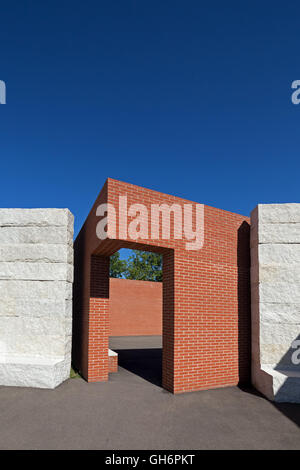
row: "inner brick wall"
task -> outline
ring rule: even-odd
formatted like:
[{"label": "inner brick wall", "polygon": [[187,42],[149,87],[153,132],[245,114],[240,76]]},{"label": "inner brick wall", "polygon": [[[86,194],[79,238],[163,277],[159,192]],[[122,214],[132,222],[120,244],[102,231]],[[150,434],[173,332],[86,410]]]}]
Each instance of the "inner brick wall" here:
[{"label": "inner brick wall", "polygon": [[157,282],[145,281],[122,279],[110,278],[109,309],[109,336],[127,336],[150,335],[162,335],[162,282]]}]

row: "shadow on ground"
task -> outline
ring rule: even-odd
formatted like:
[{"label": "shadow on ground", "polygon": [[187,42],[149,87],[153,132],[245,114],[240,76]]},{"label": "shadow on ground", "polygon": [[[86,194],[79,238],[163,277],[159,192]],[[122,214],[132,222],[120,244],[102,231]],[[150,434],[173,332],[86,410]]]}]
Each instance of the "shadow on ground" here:
[{"label": "shadow on ground", "polygon": [[[292,421],[299,427],[300,427],[300,406],[299,404],[287,403],[272,403],[274,407]],[[300,443],[299,446],[300,448]]]},{"label": "shadow on ground", "polygon": [[[119,354],[119,366],[131,373],[143,379],[156,386],[161,387],[162,379],[162,340],[160,336],[142,336],[138,337],[110,337],[110,347]],[[300,405],[289,403],[275,403],[268,400],[259,392],[250,385],[240,384],[239,389],[246,395],[245,398],[247,401],[247,395],[259,400],[262,399],[264,403],[269,403],[278,411],[292,422],[300,428]]]},{"label": "shadow on ground", "polygon": [[150,348],[148,349],[118,349],[114,350],[118,353],[118,362],[119,366],[129,371],[130,372],[139,376],[151,383],[157,386],[161,386],[162,382],[162,348]]},{"label": "shadow on ground", "polygon": [[269,400],[262,394],[250,385],[239,385],[239,389],[245,393],[246,393],[262,398],[270,403],[280,412],[293,422],[300,428],[300,405],[296,403],[279,403],[273,402]]}]

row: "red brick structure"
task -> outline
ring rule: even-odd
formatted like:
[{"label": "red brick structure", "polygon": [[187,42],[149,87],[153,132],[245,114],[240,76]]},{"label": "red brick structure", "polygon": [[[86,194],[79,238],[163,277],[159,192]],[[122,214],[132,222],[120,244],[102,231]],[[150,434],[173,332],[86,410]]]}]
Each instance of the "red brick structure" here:
[{"label": "red brick structure", "polygon": [[[176,239],[173,234],[170,239],[140,239],[134,242],[128,236],[124,237],[124,225],[119,226],[115,234],[112,229],[113,211],[108,208],[108,239],[100,240],[96,234],[96,227],[101,217],[96,215],[97,207],[103,203],[110,203],[119,211],[119,196],[127,196],[128,204],[144,204],[150,211],[150,204],[195,204],[183,199],[114,180],[108,178],[75,242],[75,268],[73,334],[73,363],[88,381],[108,381],[109,291],[109,255],[123,247],[155,251],[163,254],[163,355],[162,386],[171,392],[176,393],[234,385],[249,380],[250,368],[250,296],[249,273],[249,218],[208,206],[204,206],[204,245],[199,251],[186,250],[185,239]],[[172,221],[170,234],[174,233],[174,225]]]},{"label": "red brick structure", "polygon": [[151,335],[162,335],[162,282],[157,282],[110,278],[109,294],[110,298],[109,319],[109,336],[128,336]]},{"label": "red brick structure", "polygon": [[108,360],[108,372],[110,373],[117,372],[118,370],[118,354],[110,350],[109,349]]}]

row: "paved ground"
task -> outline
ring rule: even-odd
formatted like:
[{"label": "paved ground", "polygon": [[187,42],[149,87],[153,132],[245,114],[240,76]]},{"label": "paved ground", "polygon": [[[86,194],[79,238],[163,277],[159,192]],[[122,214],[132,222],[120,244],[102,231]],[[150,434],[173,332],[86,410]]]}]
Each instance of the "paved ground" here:
[{"label": "paved ground", "polygon": [[161,355],[160,338],[139,337],[133,340],[128,338],[112,338],[110,348],[119,350],[122,366],[117,374],[112,374],[108,383],[88,384],[80,378],[69,380],[53,391],[33,389],[0,387],[0,449],[300,449],[300,406],[287,404],[276,406],[251,391],[243,391],[236,387],[173,396],[159,387]]}]

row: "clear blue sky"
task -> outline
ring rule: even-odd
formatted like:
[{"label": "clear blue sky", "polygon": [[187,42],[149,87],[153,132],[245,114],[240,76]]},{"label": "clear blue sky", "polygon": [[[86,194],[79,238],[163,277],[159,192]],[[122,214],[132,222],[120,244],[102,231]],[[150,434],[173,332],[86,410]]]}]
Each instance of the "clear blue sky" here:
[{"label": "clear blue sky", "polygon": [[76,217],[76,232],[80,228],[107,176],[247,215],[258,202],[300,202],[299,191],[300,107],[291,103],[291,82],[300,78],[299,42],[300,20],[300,2],[250,1],[217,1],[213,2],[161,0],[141,1],[17,1],[1,2],[0,53],[0,78],[7,84],[7,105],[0,105],[1,207],[69,207]]}]

